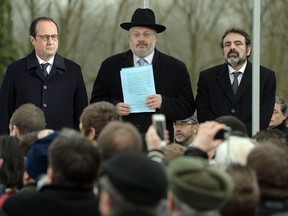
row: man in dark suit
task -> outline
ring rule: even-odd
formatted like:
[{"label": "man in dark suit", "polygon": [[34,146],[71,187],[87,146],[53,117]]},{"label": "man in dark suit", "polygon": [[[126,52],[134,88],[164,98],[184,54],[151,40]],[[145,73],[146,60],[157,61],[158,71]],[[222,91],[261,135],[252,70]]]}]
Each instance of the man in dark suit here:
[{"label": "man in dark suit", "polygon": [[[202,71],[199,76],[196,101],[198,118],[199,122],[203,122],[209,120],[213,120],[219,116],[228,115],[233,115],[241,120],[247,126],[248,135],[252,136],[252,64],[247,60],[251,53],[251,45],[249,35],[241,29],[232,28],[226,31],[223,36],[221,42],[221,46],[225,60],[225,64],[219,65]],[[260,130],[268,128],[269,123],[272,115],[275,99],[276,80],[274,72],[260,65]]]},{"label": "man in dark suit", "polygon": [[154,112],[131,113],[130,104],[124,101],[121,83],[120,72],[122,68],[141,66],[140,59],[144,59],[144,65],[152,64],[156,91],[157,94],[147,95],[146,106],[157,111],[155,113],[161,113],[166,116],[167,128],[170,133],[170,138],[173,137],[173,120],[180,119],[185,119],[189,117],[194,113],[196,106],[193,95],[189,75],[185,64],[179,60],[165,54],[155,48],[156,42],[158,38],[158,33],[165,31],[166,27],[162,25],[156,24],[154,12],[150,9],[143,9],[137,8],[133,15],[131,22],[122,23],[120,26],[129,32],[130,51],[114,55],[103,61],[94,84],[90,103],[104,100],[112,103],[116,106],[119,113],[123,116],[123,120],[131,122],[137,127],[142,134],[146,133],[151,122],[151,117]]},{"label": "man in dark suit", "polygon": [[63,127],[68,127],[77,129],[79,124],[79,118],[83,110],[88,104],[87,94],[80,66],[77,64],[57,54],[59,34],[58,27],[53,19],[46,17],[39,17],[34,20],[30,27],[30,40],[35,50],[28,56],[9,65],[2,84],[0,92],[0,134],[9,133],[8,127],[10,118],[15,110],[21,105],[27,103],[32,103],[43,110],[47,124],[46,127],[55,130],[59,130]]}]

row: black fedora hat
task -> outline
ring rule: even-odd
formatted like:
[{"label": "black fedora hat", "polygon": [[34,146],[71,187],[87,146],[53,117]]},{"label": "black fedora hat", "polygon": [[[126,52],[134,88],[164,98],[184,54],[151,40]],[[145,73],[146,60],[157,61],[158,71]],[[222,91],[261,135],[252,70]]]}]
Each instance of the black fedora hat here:
[{"label": "black fedora hat", "polygon": [[166,27],[162,25],[156,24],[155,14],[154,13],[151,9],[147,8],[141,9],[143,8],[137,8],[132,17],[131,22],[126,22],[119,25],[123,28],[123,29],[128,30],[132,27],[138,26],[142,27],[146,27],[151,28],[157,31],[157,33],[160,33],[166,30]]}]

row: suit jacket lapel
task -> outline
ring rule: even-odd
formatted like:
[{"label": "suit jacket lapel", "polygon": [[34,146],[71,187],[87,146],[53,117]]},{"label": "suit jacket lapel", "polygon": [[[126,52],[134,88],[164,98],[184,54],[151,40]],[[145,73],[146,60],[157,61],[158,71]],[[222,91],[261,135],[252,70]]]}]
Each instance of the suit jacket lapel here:
[{"label": "suit jacket lapel", "polygon": [[252,64],[248,61],[242,78],[239,86],[238,91],[236,95],[236,102],[242,97],[249,88],[251,88],[252,84]]},{"label": "suit jacket lapel", "polygon": [[133,54],[131,50],[129,50],[122,56],[123,60],[123,68],[129,67],[133,67],[134,65],[133,58]]},{"label": "suit jacket lapel", "polygon": [[57,72],[59,75],[63,75],[64,73],[67,69],[65,64],[64,59],[63,57],[56,53],[53,64],[52,68],[47,78],[47,80],[51,79]]},{"label": "suit jacket lapel", "polygon": [[158,51],[155,47],[154,54],[152,62],[154,74],[157,70],[157,69],[161,55],[162,55],[160,51]]},{"label": "suit jacket lapel", "polygon": [[231,102],[233,102],[235,99],[231,85],[231,82],[229,76],[228,68],[227,64],[223,64],[221,71],[217,72],[219,74],[216,77],[217,80],[224,93],[225,93]]},{"label": "suit jacket lapel", "polygon": [[[44,81],[45,79],[45,78],[38,61],[36,57],[35,51],[33,51],[27,58],[27,67],[28,73],[33,73],[33,72]],[[50,72],[47,78],[47,80],[48,80],[57,73],[61,75],[63,75],[64,71],[66,71],[66,68],[65,63],[63,57],[58,54],[56,54],[54,60],[51,71]]]},{"label": "suit jacket lapel", "polygon": [[31,74],[34,73],[40,78],[44,81],[45,79],[44,75],[38,61],[36,57],[35,51],[33,51],[27,58],[27,72]]}]

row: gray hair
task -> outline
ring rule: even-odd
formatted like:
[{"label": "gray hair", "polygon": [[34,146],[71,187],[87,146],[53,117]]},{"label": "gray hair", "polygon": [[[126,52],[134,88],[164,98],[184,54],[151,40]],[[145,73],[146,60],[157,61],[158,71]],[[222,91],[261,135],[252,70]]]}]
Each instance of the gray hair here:
[{"label": "gray hair", "polygon": [[230,136],[228,139],[219,145],[216,151],[215,158],[216,163],[218,164],[221,169],[226,170],[227,167],[232,163],[237,163],[242,165],[246,165],[248,155],[253,148],[254,148],[256,143],[255,141],[251,139],[246,137]]},{"label": "gray hair", "polygon": [[286,105],[285,100],[277,96],[275,98],[275,103],[280,105],[280,107],[282,114],[286,115],[287,113],[288,115],[287,110],[287,103]]}]

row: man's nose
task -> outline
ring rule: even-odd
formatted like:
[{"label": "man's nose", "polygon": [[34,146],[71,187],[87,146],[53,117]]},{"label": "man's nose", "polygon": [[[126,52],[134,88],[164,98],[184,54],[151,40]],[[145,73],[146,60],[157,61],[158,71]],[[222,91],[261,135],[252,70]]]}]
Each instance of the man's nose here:
[{"label": "man's nose", "polygon": [[47,42],[51,43],[53,40],[51,36],[49,37],[48,38]]},{"label": "man's nose", "polygon": [[236,46],[234,43],[231,43],[230,48],[230,50],[235,50]]}]

